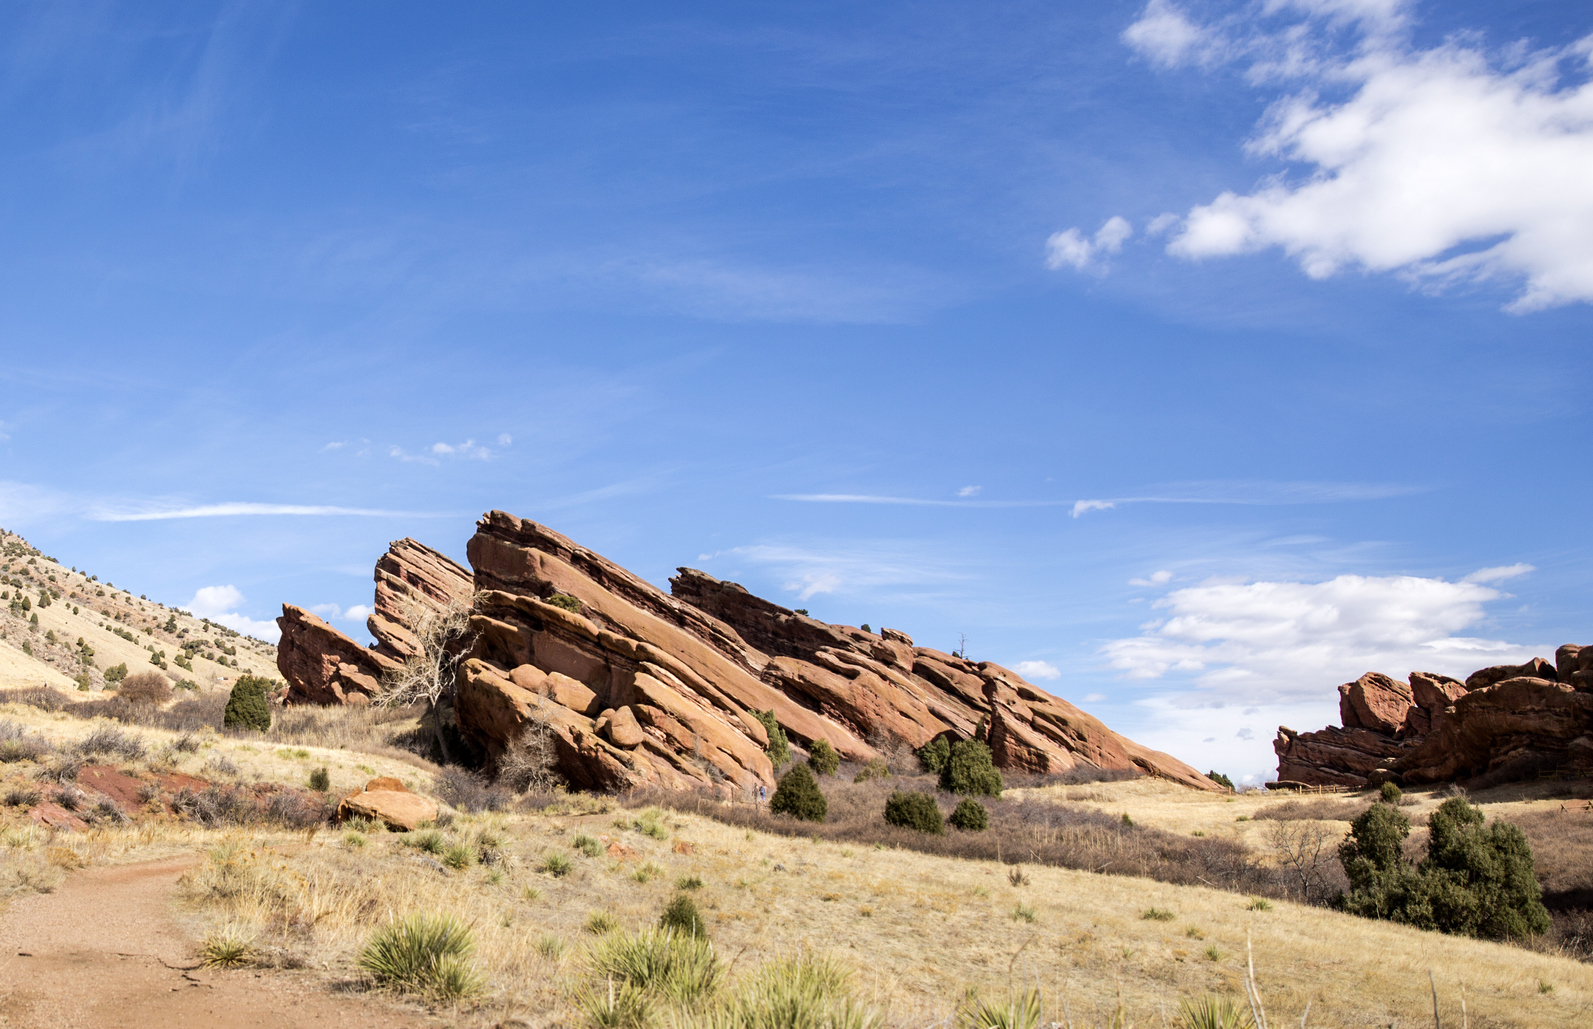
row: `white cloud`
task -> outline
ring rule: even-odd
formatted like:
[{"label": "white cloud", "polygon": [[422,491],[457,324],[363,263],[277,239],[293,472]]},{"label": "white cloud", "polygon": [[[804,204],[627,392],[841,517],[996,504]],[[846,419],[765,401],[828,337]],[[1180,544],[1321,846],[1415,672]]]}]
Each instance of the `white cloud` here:
[{"label": "white cloud", "polygon": [[1027,680],[1034,682],[1042,680],[1055,680],[1061,678],[1061,671],[1053,664],[1043,660],[1032,660],[1017,662],[1011,669]]},{"label": "white cloud", "polygon": [[372,613],[372,608],[366,605],[355,605],[345,609],[335,603],[324,603],[307,608],[312,612],[320,616],[327,621],[340,621],[358,623],[362,624]]},{"label": "white cloud", "polygon": [[334,441],[326,444],[320,449],[324,452],[341,449],[347,445],[347,441]]},{"label": "white cloud", "polygon": [[1166,616],[1144,625],[1140,636],[1111,641],[1101,648],[1110,665],[1132,679],[1161,679],[1170,675],[1190,680],[1212,701],[1322,701],[1336,685],[1374,669],[1401,677],[1416,669],[1461,676],[1486,665],[1526,659],[1540,648],[1458,634],[1486,619],[1485,603],[1503,595],[1480,583],[1408,576],[1369,577],[1343,574],[1325,582],[1217,582],[1176,590],[1154,603]]},{"label": "white cloud", "polygon": [[1081,272],[1095,265],[1100,255],[1120,253],[1123,244],[1133,233],[1131,223],[1119,216],[1113,216],[1105,222],[1092,239],[1083,236],[1076,227],[1052,234],[1046,242],[1047,266],[1054,270],[1070,267]]},{"label": "white cloud", "polygon": [[977,495],[982,491],[982,486],[973,485],[963,487],[957,491],[957,496],[962,497],[972,497]]},{"label": "white cloud", "polygon": [[442,458],[453,458],[486,461],[492,459],[492,451],[471,439],[459,444],[451,444],[441,441],[434,443],[420,452],[413,454],[396,445],[389,446],[388,453],[390,457],[406,462],[439,465]]},{"label": "white cloud", "polygon": [[1158,570],[1146,578],[1137,578],[1129,580],[1129,585],[1142,586],[1152,586],[1165,584],[1172,579],[1173,573],[1168,570]]},{"label": "white cloud", "polygon": [[370,606],[364,605],[355,605],[343,612],[343,619],[347,621],[363,623],[372,615],[373,610]]},{"label": "white cloud", "polygon": [[422,513],[384,510],[312,505],[297,505],[230,502],[217,504],[185,507],[132,510],[107,507],[98,508],[90,516],[93,520],[114,522],[266,515],[293,516],[428,517]]},{"label": "white cloud", "polygon": [[1087,703],[1095,703],[1103,701],[1107,699],[1106,694],[1096,693],[1091,693],[1083,697],[1083,701]]},{"label": "white cloud", "polygon": [[496,441],[499,446],[506,447],[512,444],[513,438],[509,433],[503,433],[498,436]]},{"label": "white cloud", "polygon": [[1110,510],[1117,506],[1115,502],[1103,500],[1079,500],[1073,504],[1070,514],[1075,519],[1092,510]]},{"label": "white cloud", "polygon": [[246,598],[234,585],[200,587],[186,607],[198,617],[205,618],[244,634],[272,643],[277,642],[280,632],[274,620],[255,620],[237,612]]},{"label": "white cloud", "polygon": [[1164,0],[1150,0],[1139,19],[1122,33],[1123,41],[1154,62],[1165,67],[1174,67],[1191,61],[1208,62],[1217,56],[1223,45],[1219,35],[1211,29],[1195,24],[1175,5]]},{"label": "white cloud", "polygon": [[1524,563],[1517,563],[1507,566],[1486,567],[1468,575],[1461,581],[1468,583],[1480,583],[1485,584],[1499,582],[1518,577],[1528,574],[1536,570],[1535,566]]},{"label": "white cloud", "polygon": [[[1463,34],[1431,49],[1416,49],[1404,32],[1409,5],[1391,0],[1299,0],[1264,5],[1260,19],[1194,27],[1171,4],[1153,0],[1123,38],[1144,55],[1163,65],[1198,63],[1212,55],[1251,59],[1250,77],[1259,82],[1293,80],[1300,91],[1277,98],[1248,150],[1299,166],[1301,175],[1274,174],[1248,195],[1231,190],[1191,209],[1167,251],[1194,260],[1281,247],[1314,279],[1353,268],[1396,274],[1431,288],[1490,279],[1521,289],[1508,309],[1519,312],[1593,300],[1593,97],[1593,36],[1564,49],[1489,54]],[[1334,29],[1348,24],[1357,38],[1344,45]],[[1267,16],[1292,14],[1275,27]]]}]

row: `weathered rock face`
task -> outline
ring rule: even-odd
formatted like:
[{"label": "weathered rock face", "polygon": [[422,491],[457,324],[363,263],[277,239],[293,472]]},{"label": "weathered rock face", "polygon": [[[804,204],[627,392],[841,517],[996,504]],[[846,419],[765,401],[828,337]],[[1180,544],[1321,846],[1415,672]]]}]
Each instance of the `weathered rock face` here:
[{"label": "weathered rock face", "polygon": [[401,662],[422,652],[405,615],[406,603],[417,602],[436,608],[446,607],[450,603],[469,604],[473,588],[471,572],[448,557],[409,538],[394,541],[376,564],[374,612],[367,620],[367,628],[378,642],[374,648],[381,655]]},{"label": "weathered rock face", "polygon": [[1554,666],[1539,657],[1521,665],[1488,667],[1472,674],[1465,682],[1423,671],[1412,673],[1408,686],[1374,672],[1340,688],[1342,727],[1301,734],[1281,726],[1273,747],[1279,757],[1279,780],[1310,784],[1359,786],[1389,780],[1415,785],[1454,781],[1488,775],[1498,778],[1530,777],[1547,768],[1593,768],[1593,674],[1582,668],[1593,648],[1568,645],[1558,649]]},{"label": "weathered rock face", "polygon": [[377,695],[382,675],[398,666],[399,662],[363,647],[310,612],[292,605],[283,604],[283,615],[276,619],[282,635],[278,644],[277,665],[288,684],[286,703],[341,704],[365,704]]},{"label": "weathered rock face", "polygon": [[378,642],[368,649],[302,608],[286,604],[277,621],[282,634],[278,647],[278,667],[288,684],[286,703],[340,704],[369,702],[378,692],[381,677],[421,651],[404,613],[411,602],[438,609],[452,602],[469,603],[472,591],[472,574],[444,555],[408,538],[393,542],[377,563],[374,612],[366,625]]},{"label": "weathered rock face", "polygon": [[686,787],[724,781],[740,786],[772,783],[766,732],[752,713],[771,711],[786,734],[803,747],[823,738],[848,759],[870,759],[886,741],[919,746],[940,735],[985,738],[1001,768],[1054,773],[1084,764],[1143,771],[1202,788],[1218,788],[1191,767],[1114,734],[1100,722],[991,662],[976,664],[919,646],[900,631],[871,632],[818,622],[694,570],[681,569],[670,595],[543,526],[494,511],[480,521],[467,550],[475,575],[475,649],[463,666],[455,709],[461,726],[496,755],[530,729],[552,733],[560,771],[577,787],[613,788],[644,782]]}]

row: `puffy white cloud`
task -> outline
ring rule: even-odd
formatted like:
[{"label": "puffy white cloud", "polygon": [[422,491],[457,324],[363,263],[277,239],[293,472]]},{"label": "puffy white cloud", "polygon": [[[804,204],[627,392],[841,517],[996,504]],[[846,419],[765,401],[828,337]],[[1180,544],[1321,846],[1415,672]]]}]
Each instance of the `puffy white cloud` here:
[{"label": "puffy white cloud", "polygon": [[[1521,287],[1508,309],[1519,312],[1593,299],[1593,94],[1593,36],[1563,49],[1490,55],[1462,35],[1431,49],[1414,48],[1404,31],[1410,5],[1392,0],[1300,0],[1262,5],[1260,18],[1196,26],[1168,2],[1153,0],[1123,39],[1157,64],[1174,65],[1245,56],[1257,82],[1293,80],[1300,90],[1275,101],[1249,150],[1301,166],[1303,174],[1271,176],[1252,192],[1226,191],[1189,211],[1167,251],[1194,260],[1280,247],[1316,279],[1350,268],[1393,273],[1429,287],[1493,279]],[[1355,39],[1346,47],[1334,29],[1353,23]],[[1294,15],[1279,26],[1267,15]]]},{"label": "puffy white cloud", "polygon": [[957,492],[957,496],[962,497],[971,497],[976,496],[982,491],[982,486],[974,485],[961,487]]},{"label": "puffy white cloud", "polygon": [[237,612],[247,598],[234,585],[200,587],[186,607],[198,617],[206,618],[241,633],[272,643],[278,642],[280,631],[274,620],[255,620]]},{"label": "puffy white cloud", "polygon": [[343,619],[347,621],[363,623],[373,614],[373,610],[370,606],[364,605],[355,605],[343,612]]},{"label": "puffy white cloud", "polygon": [[1055,680],[1061,678],[1061,671],[1053,664],[1043,660],[1020,661],[1012,666],[1012,670],[1031,682],[1043,680]]},{"label": "puffy white cloud", "polygon": [[1111,665],[1132,679],[1161,679],[1170,675],[1193,682],[1198,689],[1191,702],[1319,702],[1332,687],[1372,669],[1403,677],[1415,669],[1462,676],[1487,664],[1524,660],[1542,648],[1459,634],[1486,619],[1485,604],[1503,594],[1478,582],[1404,576],[1375,577],[1343,575],[1324,582],[1213,582],[1172,591],[1153,605],[1166,615],[1143,626],[1140,636],[1110,641],[1101,650]]},{"label": "puffy white cloud", "polygon": [[1214,30],[1195,24],[1175,5],[1165,0],[1150,0],[1140,17],[1121,34],[1123,41],[1156,63],[1166,67],[1173,67],[1192,61],[1207,62],[1218,56],[1223,46],[1220,36]]},{"label": "puffy white cloud", "polygon": [[1048,238],[1046,246],[1048,267],[1054,270],[1070,267],[1081,272],[1095,265],[1100,255],[1119,253],[1125,241],[1133,235],[1131,223],[1119,216],[1113,216],[1106,221],[1092,238],[1086,237],[1075,227],[1054,234]]},{"label": "puffy white cloud", "polygon": [[346,609],[335,603],[325,603],[310,607],[309,610],[329,621],[340,621],[362,623],[372,614],[372,608],[366,605],[355,605]]},{"label": "puffy white cloud", "polygon": [[1089,703],[1095,703],[1103,701],[1107,699],[1106,694],[1096,693],[1092,693],[1086,695],[1083,699],[1084,702]]}]

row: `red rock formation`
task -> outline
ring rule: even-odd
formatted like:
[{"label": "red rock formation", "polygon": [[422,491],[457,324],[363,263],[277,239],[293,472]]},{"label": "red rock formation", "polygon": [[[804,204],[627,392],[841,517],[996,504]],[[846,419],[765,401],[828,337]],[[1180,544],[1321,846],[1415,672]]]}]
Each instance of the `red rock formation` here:
[{"label": "red rock formation", "polygon": [[421,652],[403,611],[407,601],[417,601],[434,607],[444,607],[451,603],[469,604],[472,592],[472,573],[448,557],[408,537],[394,542],[376,564],[374,612],[367,620],[367,628],[378,643],[373,649],[383,656],[400,662]]},{"label": "red rock formation", "polygon": [[283,614],[277,620],[281,633],[277,656],[278,668],[288,683],[286,703],[344,704],[365,704],[379,692],[379,680],[383,674],[399,666],[399,662],[363,647],[310,612],[292,605],[283,604]]},{"label": "red rock formation", "polygon": [[1281,726],[1274,747],[1279,759],[1279,780],[1310,784],[1359,786],[1389,780],[1415,785],[1452,781],[1486,775],[1501,778],[1532,776],[1547,768],[1593,769],[1593,669],[1582,669],[1593,662],[1593,648],[1568,645],[1558,649],[1554,666],[1539,657],[1520,665],[1487,667],[1461,681],[1434,673],[1412,672],[1408,687],[1375,672],[1340,687],[1342,727],[1301,734]]},{"label": "red rock formation", "polygon": [[638,783],[696,786],[724,779],[741,786],[772,783],[764,730],[752,712],[772,711],[785,733],[803,747],[823,738],[847,759],[867,760],[887,741],[919,746],[941,734],[966,739],[981,731],[1000,767],[1044,773],[1088,765],[1144,771],[1200,788],[1218,788],[1187,765],[1118,736],[1092,717],[989,662],[976,665],[929,648],[917,648],[905,633],[828,625],[753,596],[741,587],[686,568],[672,580],[673,596],[539,524],[492,511],[481,520],[467,550],[476,577],[475,648],[464,667],[456,709],[461,726],[497,754],[528,729],[544,727],[553,734],[560,769],[576,786],[609,788]]},{"label": "red rock formation", "polygon": [[1341,722],[1345,728],[1358,728],[1393,735],[1404,731],[1412,702],[1411,688],[1378,672],[1368,672],[1353,682],[1339,686]]}]

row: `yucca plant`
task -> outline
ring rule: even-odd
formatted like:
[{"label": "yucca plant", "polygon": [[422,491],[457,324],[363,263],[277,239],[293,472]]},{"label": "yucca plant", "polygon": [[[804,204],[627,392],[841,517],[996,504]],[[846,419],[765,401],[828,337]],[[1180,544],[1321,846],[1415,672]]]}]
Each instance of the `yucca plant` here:
[{"label": "yucca plant", "polygon": [[1255,1024],[1247,1005],[1243,1005],[1233,996],[1206,995],[1198,998],[1185,998],[1180,1002],[1179,1016],[1186,1029],[1249,1029]]},{"label": "yucca plant", "polygon": [[589,958],[593,978],[631,986],[679,1005],[693,1004],[711,997],[723,971],[711,945],[705,939],[670,929],[649,929],[633,934],[609,933],[594,945]]},{"label": "yucca plant", "polygon": [[681,1029],[875,1029],[882,1024],[882,1016],[875,1010],[858,1002],[852,995],[852,977],[850,971],[832,959],[805,952],[799,956],[772,961],[751,977],[733,999],[688,1013],[677,1019]]},{"label": "yucca plant", "polygon": [[1021,993],[1013,993],[1005,1003],[981,1002],[972,1006],[965,1016],[965,1029],[1037,1029],[1042,1019],[1042,999],[1039,989],[1031,989]]},{"label": "yucca plant", "polygon": [[429,994],[446,999],[466,996],[480,989],[481,981],[467,960],[473,951],[473,940],[468,926],[454,915],[446,913],[415,913],[393,921],[377,930],[359,957],[359,965],[379,983],[406,991]]},{"label": "yucca plant", "polygon": [[209,933],[199,948],[199,956],[202,964],[207,967],[232,969],[248,964],[254,956],[253,942],[235,926],[228,926]]}]

